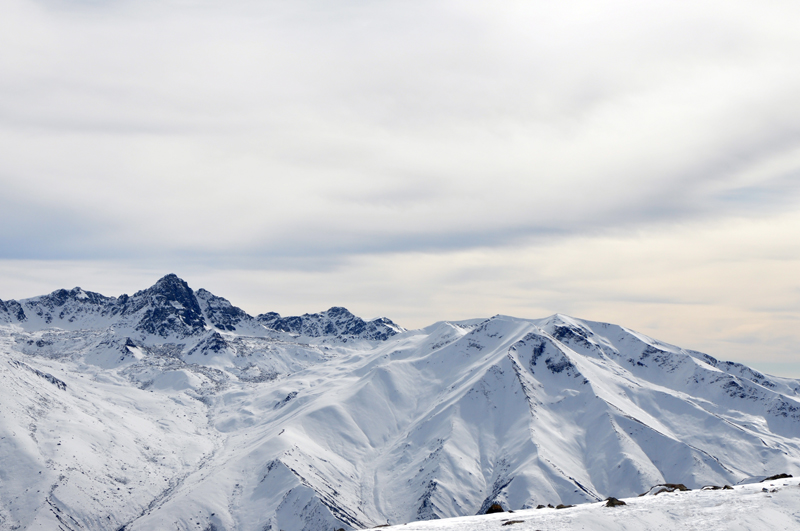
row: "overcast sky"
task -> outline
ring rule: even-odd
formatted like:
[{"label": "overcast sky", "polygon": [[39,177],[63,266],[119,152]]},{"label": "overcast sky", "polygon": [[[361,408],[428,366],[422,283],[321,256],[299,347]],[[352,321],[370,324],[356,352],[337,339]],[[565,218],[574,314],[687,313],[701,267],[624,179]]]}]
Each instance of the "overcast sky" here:
[{"label": "overcast sky", "polygon": [[169,271],[254,313],[299,314],[342,304],[363,317],[387,316],[409,328],[438,321],[506,314],[537,319],[557,312],[621,324],[666,341],[779,374],[800,376],[800,5],[795,1],[592,1],[528,2],[250,1],[0,0],[0,299],[23,298],[77,285],[112,296],[144,289]]}]

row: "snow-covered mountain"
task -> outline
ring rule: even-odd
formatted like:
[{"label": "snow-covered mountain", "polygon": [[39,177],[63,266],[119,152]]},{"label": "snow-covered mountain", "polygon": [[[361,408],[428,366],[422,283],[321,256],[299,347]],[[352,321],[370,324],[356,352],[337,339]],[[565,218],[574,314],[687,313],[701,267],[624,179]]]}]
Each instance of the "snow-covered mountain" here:
[{"label": "snow-covered mountain", "polygon": [[482,513],[494,502],[515,510],[546,504],[575,504],[638,494],[659,483],[731,484],[779,472],[800,473],[800,381],[764,375],[744,366],[666,344],[622,327],[556,315],[538,321],[504,316],[438,324],[407,331],[386,318],[364,321],[341,307],[293,318],[267,313],[254,317],[203,289],[195,291],[173,274],[131,296],[109,297],[75,288],[25,300],[0,302],[0,529],[163,529],[308,531],[359,528]]}]

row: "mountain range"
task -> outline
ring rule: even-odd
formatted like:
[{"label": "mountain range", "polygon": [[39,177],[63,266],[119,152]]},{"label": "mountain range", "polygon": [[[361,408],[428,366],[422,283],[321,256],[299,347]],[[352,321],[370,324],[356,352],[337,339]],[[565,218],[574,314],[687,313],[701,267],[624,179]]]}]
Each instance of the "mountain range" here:
[{"label": "mountain range", "polygon": [[690,487],[751,482],[779,472],[800,473],[800,380],[768,376],[743,365],[667,344],[621,326],[555,315],[540,320],[503,316],[437,323],[410,331],[385,318],[365,320],[338,306],[319,313],[285,317],[273,312],[253,316],[203,289],[194,290],[176,275],[167,275],[149,288],[130,296],[108,297],[78,288],[18,301],[0,302],[0,529],[133,530],[155,529],[309,531],[345,530],[484,513],[493,503],[515,511],[543,504],[578,504],[642,493],[659,483],[682,483]]}]

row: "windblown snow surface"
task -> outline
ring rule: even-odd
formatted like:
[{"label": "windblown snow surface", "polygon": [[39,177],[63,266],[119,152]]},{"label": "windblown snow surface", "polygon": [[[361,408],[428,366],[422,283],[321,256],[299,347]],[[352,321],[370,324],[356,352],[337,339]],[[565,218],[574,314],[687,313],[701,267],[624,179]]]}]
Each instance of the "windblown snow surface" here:
[{"label": "windblown snow surface", "polygon": [[[289,318],[271,312],[253,317],[204,289],[195,291],[173,274],[131,296],[109,297],[75,288],[25,300],[0,302],[0,529],[328,531],[481,514],[493,503],[518,511],[544,504],[583,504],[568,510],[539,509],[537,518],[600,514],[605,518],[647,518],[649,500],[639,499],[623,508],[597,508],[599,499],[632,497],[659,483],[683,483],[694,490],[708,484],[735,484],[784,472],[800,474],[800,381],[763,375],[747,367],[663,343],[623,327],[555,315],[538,321],[504,316],[457,322],[441,322],[419,330],[405,330],[386,318],[365,321],[340,308]],[[770,507],[800,488],[793,483],[770,495],[747,485],[730,491],[680,493],[704,514],[717,502]],[[661,494],[661,510],[675,523],[685,509],[669,509],[673,495]],[[502,522],[494,514],[474,522]]]},{"label": "windblown snow surface", "polygon": [[626,506],[609,508],[602,502],[584,504],[564,509],[543,508],[468,517],[452,518],[430,522],[421,522],[382,528],[386,531],[524,531],[544,530],[551,531],[633,531],[654,530],[677,531],[795,531],[800,528],[800,487],[796,478],[735,487],[731,490],[701,490],[689,492],[679,492],[625,499]]}]

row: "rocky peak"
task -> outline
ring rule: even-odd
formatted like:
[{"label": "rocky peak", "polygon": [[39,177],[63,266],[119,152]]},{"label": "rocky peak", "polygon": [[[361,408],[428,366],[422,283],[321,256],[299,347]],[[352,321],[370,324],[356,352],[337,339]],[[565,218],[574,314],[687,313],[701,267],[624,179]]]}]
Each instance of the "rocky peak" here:
[{"label": "rocky peak", "polygon": [[168,274],[146,289],[138,291],[132,295],[123,294],[118,297],[108,297],[76,287],[70,290],[60,289],[49,294],[20,301],[0,301],[0,322],[22,322],[33,318],[32,326],[84,329],[113,325],[130,333],[134,330],[143,334],[163,338],[182,339],[190,336],[197,337],[205,334],[209,325],[221,331],[262,335],[266,329],[308,337],[340,340],[363,339],[373,341],[384,341],[405,329],[384,317],[368,321],[354,315],[344,307],[334,306],[323,312],[286,317],[274,312],[262,314],[255,318],[226,300],[204,289],[193,290],[188,283],[174,274]]},{"label": "rocky peak", "polygon": [[218,329],[230,331],[236,331],[236,326],[245,321],[250,322],[254,319],[248,314],[239,308],[231,304],[227,299],[216,296],[208,291],[201,288],[195,294],[200,306],[209,322]]},{"label": "rocky peak", "polygon": [[98,293],[84,291],[81,287],[76,287],[71,290],[61,289],[56,290],[49,294],[31,299],[30,302],[51,311],[59,307],[71,304],[94,305],[104,305],[113,300],[113,298],[106,297]]},{"label": "rocky peak", "polygon": [[149,288],[138,292],[132,298],[139,303],[134,305],[136,309],[146,308],[141,321],[137,324],[136,329],[147,333],[154,334],[164,337],[173,334],[180,336],[194,335],[203,331],[206,323],[194,292],[185,281],[173,274],[169,274],[162,278]]},{"label": "rocky peak", "polygon": [[91,315],[102,314],[108,311],[115,301],[114,297],[106,297],[98,293],[84,291],[81,287],[76,287],[71,290],[62,289],[56,290],[49,294],[19,301],[7,301],[6,306],[9,313],[15,317],[17,321],[26,321],[27,317],[23,308],[32,316],[37,316],[47,325],[57,322],[66,321],[71,323],[78,319]]},{"label": "rocky peak", "polygon": [[274,325],[276,321],[280,320],[281,318],[280,314],[276,312],[266,312],[268,313],[261,314],[256,317],[257,321],[268,328],[277,329]]},{"label": "rocky peak", "polygon": [[205,355],[218,353],[229,348],[228,342],[224,339],[220,333],[216,331],[212,331],[199,342],[189,353],[189,355],[197,353],[201,353]]},{"label": "rocky peak", "polygon": [[284,332],[311,337],[318,337],[329,336],[344,340],[351,339],[362,339],[383,341],[404,330],[387,318],[380,318],[370,321],[366,321],[354,315],[344,307],[331,307],[327,311],[299,316],[283,317],[274,312],[258,315],[257,320],[265,327]]},{"label": "rocky peak", "polygon": [[187,283],[174,274],[168,274],[157,281],[154,285],[147,289],[136,293],[133,297],[148,297],[157,304],[167,303],[175,307],[179,305],[187,309],[195,312],[199,314],[201,311],[194,293]]}]

